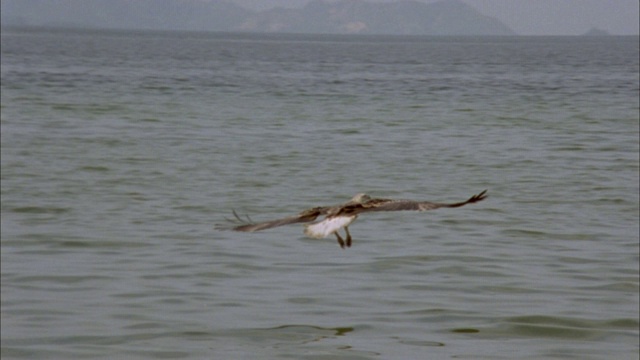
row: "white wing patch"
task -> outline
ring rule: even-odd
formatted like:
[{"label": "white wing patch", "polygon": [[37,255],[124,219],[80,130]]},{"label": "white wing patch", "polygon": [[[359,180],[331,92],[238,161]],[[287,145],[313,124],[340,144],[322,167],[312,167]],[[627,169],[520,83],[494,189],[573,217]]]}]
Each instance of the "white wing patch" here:
[{"label": "white wing patch", "polygon": [[322,221],[310,224],[305,225],[304,233],[308,236],[314,238],[323,238],[328,236],[332,234],[342,228],[351,224],[358,216],[352,215],[354,216],[339,216],[327,218]]}]

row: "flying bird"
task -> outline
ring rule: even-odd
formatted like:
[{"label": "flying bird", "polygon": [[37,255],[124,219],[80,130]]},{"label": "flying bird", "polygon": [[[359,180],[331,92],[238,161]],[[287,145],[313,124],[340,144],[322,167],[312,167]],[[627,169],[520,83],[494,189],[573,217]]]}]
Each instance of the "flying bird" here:
[{"label": "flying bird", "polygon": [[[351,247],[352,239],[348,226],[356,220],[359,214],[368,212],[387,211],[399,211],[404,210],[421,211],[432,210],[440,208],[454,208],[485,200],[487,189],[480,193],[471,197],[465,201],[454,203],[440,203],[424,201],[372,198],[368,195],[361,193],[356,195],[346,202],[340,205],[315,207],[304,210],[296,215],[270,221],[255,223],[248,217],[245,221],[233,210],[234,220],[226,219],[236,224],[229,226],[215,226],[222,231],[227,229],[244,232],[254,232],[290,224],[305,223],[304,233],[308,236],[314,238],[324,238],[334,233],[341,248]],[[341,236],[337,230],[344,228],[346,239]],[[316,222],[311,222],[321,215],[326,216],[323,220]]]}]

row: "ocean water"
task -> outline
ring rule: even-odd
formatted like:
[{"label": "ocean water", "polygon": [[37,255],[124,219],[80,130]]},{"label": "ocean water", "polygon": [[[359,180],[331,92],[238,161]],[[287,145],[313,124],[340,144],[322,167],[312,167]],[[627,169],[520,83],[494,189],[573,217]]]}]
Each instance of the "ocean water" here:
[{"label": "ocean water", "polygon": [[[1,53],[1,357],[14,359],[639,359],[639,53],[637,37],[574,37],[450,38],[320,36],[3,29]],[[364,214],[350,228],[354,246],[343,251],[333,239],[306,239],[299,224],[253,233],[214,230],[236,211],[257,221],[287,216],[309,207],[343,202],[359,191],[378,197],[457,202],[488,188],[488,200],[461,208],[434,211]]]}]

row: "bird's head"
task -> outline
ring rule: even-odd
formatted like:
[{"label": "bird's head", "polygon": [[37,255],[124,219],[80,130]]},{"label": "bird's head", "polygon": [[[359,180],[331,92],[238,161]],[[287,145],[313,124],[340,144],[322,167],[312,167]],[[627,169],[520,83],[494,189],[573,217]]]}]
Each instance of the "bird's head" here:
[{"label": "bird's head", "polygon": [[358,204],[366,202],[372,199],[371,198],[369,195],[362,193],[360,193],[352,197],[351,201]]}]

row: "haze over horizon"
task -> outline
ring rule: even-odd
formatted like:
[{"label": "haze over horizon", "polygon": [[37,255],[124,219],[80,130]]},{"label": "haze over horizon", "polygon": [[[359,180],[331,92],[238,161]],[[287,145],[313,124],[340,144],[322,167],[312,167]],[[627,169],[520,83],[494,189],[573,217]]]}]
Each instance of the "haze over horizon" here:
[{"label": "haze over horizon", "polygon": [[[613,2],[604,2],[600,0],[539,0],[535,1],[523,0],[460,0],[484,15],[497,19],[514,31],[517,35],[581,35],[593,29],[598,29],[613,35],[636,35],[640,33],[638,21],[640,14],[640,6],[637,0],[617,0]],[[303,8],[310,0],[200,0],[201,4],[222,1],[234,3],[252,11],[265,11],[276,7],[291,8]],[[2,5],[3,20],[12,16],[22,16],[25,14],[11,14],[13,7],[5,5],[12,2],[8,0],[3,0]],[[396,2],[400,0],[365,0],[374,3],[383,3]],[[454,1],[452,0],[412,0],[424,3],[431,3],[439,1]],[[47,14],[27,14],[41,18],[46,18]],[[158,2],[158,7],[162,7],[165,2]],[[324,1],[335,2],[340,0],[325,0]],[[19,0],[25,2],[34,0]]]}]

